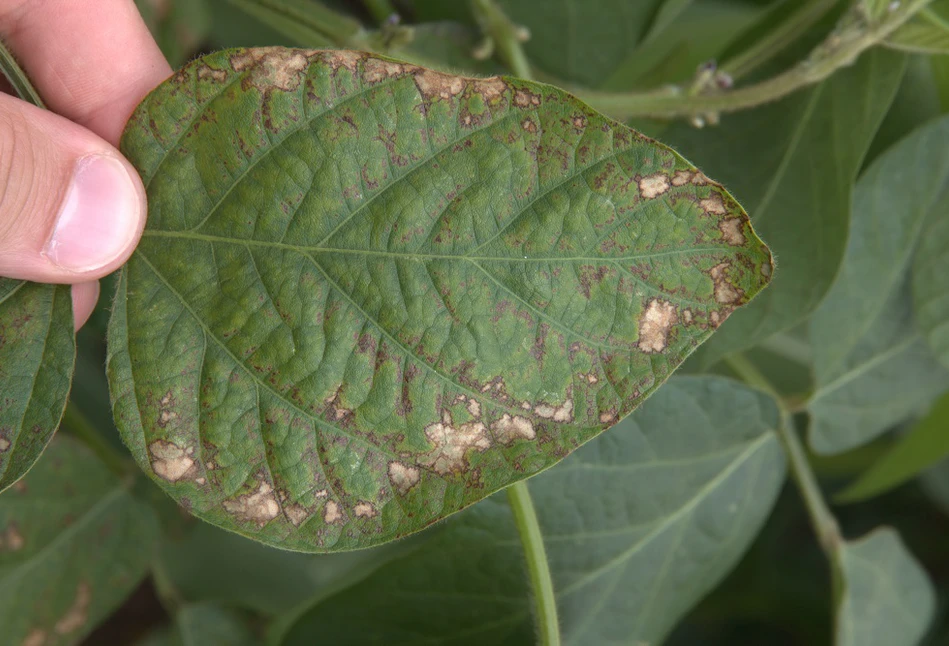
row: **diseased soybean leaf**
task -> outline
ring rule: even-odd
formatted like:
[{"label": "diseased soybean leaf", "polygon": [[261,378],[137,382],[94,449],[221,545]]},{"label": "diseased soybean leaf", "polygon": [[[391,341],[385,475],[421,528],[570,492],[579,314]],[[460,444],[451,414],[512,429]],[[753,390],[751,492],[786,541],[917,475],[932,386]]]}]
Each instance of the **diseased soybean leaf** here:
[{"label": "diseased soybean leaf", "polygon": [[[913,308],[919,327],[935,356],[949,369],[949,168],[942,174],[943,186],[939,201],[931,207],[931,213],[922,234],[912,268],[912,284]],[[949,142],[949,137],[942,140]]]},{"label": "diseased soybean leaf", "polygon": [[68,398],[76,354],[71,298],[68,286],[46,285],[10,279],[0,278],[0,492],[26,474],[43,452],[59,424]]},{"label": "diseased soybean leaf", "polygon": [[949,456],[949,392],[938,400],[926,416],[920,420],[888,451],[855,481],[834,498],[838,501],[845,502],[865,500],[885,492],[912,478],[941,460]]},{"label": "diseased soybean leaf", "polygon": [[817,453],[836,453],[861,445],[922,408],[949,387],[949,372],[937,363],[914,325],[910,304],[908,268],[926,221],[943,219],[949,205],[949,118],[944,117],[919,129],[878,158],[861,177],[855,189],[850,237],[844,259],[831,290],[810,321],[810,335],[814,353],[815,390],[807,406],[811,415],[810,444]]},{"label": "diseased soybean leaf", "polygon": [[[730,570],[760,529],[784,481],[785,461],[776,434],[778,414],[772,399],[728,379],[713,377],[675,377],[613,432],[599,437],[555,468],[530,481],[552,574],[564,644],[658,643],[684,614]],[[290,646],[320,640],[338,645],[376,643],[384,637],[386,643],[491,644],[533,644],[530,596],[521,545],[507,502],[499,494],[451,521],[422,549],[382,567],[368,579],[287,619],[280,643]]]},{"label": "diseased soybean leaf", "polygon": [[62,435],[51,444],[42,461],[23,479],[0,496],[0,619],[4,644],[75,644],[123,602],[145,575],[158,527],[152,509],[134,499],[126,488],[83,444]]},{"label": "diseased soybean leaf", "polygon": [[916,560],[903,544],[897,532],[891,528],[885,527],[876,530],[862,539],[845,542],[839,549],[837,557],[842,580],[842,594],[836,617],[835,646],[916,646],[926,632],[935,611],[935,595],[929,579]]},{"label": "diseased soybean leaf", "polygon": [[732,196],[669,149],[596,113],[559,89],[509,78],[465,79],[358,52],[273,49],[223,51],[195,61],[147,97],[130,120],[121,147],[146,182],[150,212],[144,239],[122,272],[110,326],[110,378],[117,424],[137,461],[168,493],[214,524],[277,546],[306,551],[354,549],[404,536],[553,464],[636,408],[731,311],[765,287],[772,269],[770,256]]},{"label": "diseased soybean leaf", "polygon": [[864,155],[901,81],[904,56],[883,50],[866,52],[852,67],[840,71],[825,82],[758,109],[723,116],[720,126],[699,130],[683,125],[664,131],[663,138],[705,168],[713,169],[751,214],[757,231],[773,250],[779,262],[773,285],[752,305],[737,313],[699,353],[705,367],[727,354],[748,348],[802,321],[818,306],[832,282],[846,246],[852,187]]}]

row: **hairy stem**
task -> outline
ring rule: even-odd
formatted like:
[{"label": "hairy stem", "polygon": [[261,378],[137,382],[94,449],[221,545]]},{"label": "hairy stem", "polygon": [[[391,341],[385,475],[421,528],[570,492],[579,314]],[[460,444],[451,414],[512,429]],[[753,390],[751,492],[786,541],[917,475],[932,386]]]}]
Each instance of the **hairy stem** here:
[{"label": "hairy stem", "polygon": [[8,48],[0,41],[0,70],[10,83],[17,96],[21,99],[41,108],[46,108],[44,103],[39,94],[32,84],[24,71],[19,65],[15,58]]},{"label": "hairy stem", "polygon": [[558,646],[561,642],[556,603],[551,575],[541,532],[531,496],[526,483],[522,481],[506,488],[508,499],[523,546],[535,603],[535,617],[539,634],[539,645],[544,646]]},{"label": "hairy stem", "polygon": [[788,457],[792,475],[804,501],[816,535],[823,550],[832,563],[836,562],[839,545],[842,541],[839,526],[824,498],[813,470],[809,463],[804,449],[796,431],[791,413],[787,410],[775,388],[759,370],[745,357],[739,353],[725,356],[726,363],[749,385],[760,389],[772,395],[777,403],[780,411],[779,434]]},{"label": "hairy stem", "polygon": [[71,400],[65,410],[62,423],[71,434],[81,441],[96,454],[111,471],[122,478],[134,472],[131,462],[108,443],[95,427]]},{"label": "hairy stem", "polygon": [[648,117],[663,118],[691,117],[737,111],[772,102],[804,87],[821,82],[841,68],[852,64],[861,53],[881,42],[932,0],[905,0],[877,20],[872,20],[856,9],[849,12],[830,35],[803,61],[785,72],[756,84],[729,90],[713,88],[701,93],[690,93],[688,88],[676,86],[643,93],[581,92],[582,98],[595,108],[616,118]]},{"label": "hairy stem", "polygon": [[808,0],[799,4],[794,13],[745,50],[722,63],[720,69],[736,80],[743,78],[778,54],[800,37],[832,8],[837,4],[839,0]]},{"label": "hairy stem", "polygon": [[524,28],[513,23],[494,0],[471,0],[472,11],[486,36],[492,39],[501,60],[511,71],[516,76],[529,80],[532,76],[528,60],[523,50],[522,43],[528,37]]}]

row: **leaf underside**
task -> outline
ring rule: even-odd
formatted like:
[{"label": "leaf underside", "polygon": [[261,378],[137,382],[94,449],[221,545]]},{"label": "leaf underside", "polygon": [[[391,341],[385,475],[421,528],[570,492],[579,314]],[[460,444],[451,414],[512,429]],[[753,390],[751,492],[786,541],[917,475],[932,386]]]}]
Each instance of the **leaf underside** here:
[{"label": "leaf underside", "polygon": [[416,531],[510,484],[545,469],[632,411],[734,310],[760,291],[771,277],[771,255],[753,232],[746,214],[727,192],[669,149],[604,117],[557,88],[508,78],[471,79],[447,75],[360,52],[264,49],[222,51],[191,63],[146,98],[129,121],[121,148],[145,178],[150,208],[148,229],[120,279],[109,333],[110,379],[118,428],[141,466],[171,495],[213,524],[289,549],[325,551],[366,547]]},{"label": "leaf underside", "polygon": [[26,474],[43,452],[60,422],[69,393],[76,353],[71,300],[69,286],[43,285],[31,282],[0,278],[0,491],[4,490]]}]

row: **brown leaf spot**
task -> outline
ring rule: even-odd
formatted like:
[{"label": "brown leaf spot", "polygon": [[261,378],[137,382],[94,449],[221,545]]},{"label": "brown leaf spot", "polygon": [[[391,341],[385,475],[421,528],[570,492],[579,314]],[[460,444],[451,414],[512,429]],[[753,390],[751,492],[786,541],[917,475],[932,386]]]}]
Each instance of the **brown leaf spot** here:
[{"label": "brown leaf spot", "polygon": [[353,509],[354,513],[357,518],[372,518],[379,514],[373,504],[366,501],[360,501],[355,504]]},{"label": "brown leaf spot", "polygon": [[194,447],[183,448],[171,442],[163,440],[156,440],[149,445],[149,451],[151,455],[151,465],[154,473],[166,481],[175,482],[190,475],[195,465],[193,457]]},{"label": "brown leaf spot", "polygon": [[242,495],[234,500],[224,500],[222,504],[226,511],[236,516],[243,521],[256,523],[258,527],[262,527],[277,516],[280,512],[280,508],[273,491],[272,486],[267,482],[260,479],[256,492]]},{"label": "brown leaf spot", "polygon": [[534,440],[536,435],[533,425],[528,418],[518,415],[512,416],[506,413],[500,419],[491,425],[496,437],[502,444],[509,445],[519,439]]},{"label": "brown leaf spot", "polygon": [[481,95],[484,102],[488,104],[502,96],[507,87],[504,81],[500,78],[496,76],[483,79],[474,80],[471,83],[473,91]]},{"label": "brown leaf spot", "polygon": [[348,50],[332,50],[324,52],[324,62],[330,66],[335,72],[341,67],[347,68],[350,72],[356,72],[357,63],[367,56],[360,52]]},{"label": "brown leaf spot", "polygon": [[678,187],[682,186],[690,182],[695,185],[705,185],[710,183],[709,178],[699,171],[676,170],[671,181],[672,185]]},{"label": "brown leaf spot", "polygon": [[227,78],[227,73],[223,70],[216,69],[212,68],[206,64],[201,64],[197,70],[197,78],[202,81],[206,80],[210,80],[214,82],[222,82]]},{"label": "brown leaf spot", "polygon": [[721,215],[726,213],[726,209],[722,197],[719,193],[714,193],[707,198],[703,199],[699,202],[700,207],[707,213],[710,214]]},{"label": "brown leaf spot", "polygon": [[280,47],[268,47],[241,50],[231,55],[230,62],[236,72],[249,71],[247,82],[262,92],[267,92],[272,90],[291,91],[297,88],[303,79],[309,60],[305,51]]},{"label": "brown leaf spot", "polygon": [[384,80],[404,74],[406,70],[402,64],[373,57],[367,57],[363,66],[364,71],[363,76],[364,80],[371,84],[374,84]]},{"label": "brown leaf spot", "polygon": [[605,424],[611,424],[616,421],[617,417],[617,413],[615,408],[612,408],[599,414],[599,419],[600,423]]},{"label": "brown leaf spot", "polygon": [[414,75],[416,84],[423,98],[429,100],[441,99],[449,100],[462,92],[465,86],[465,79],[432,70],[418,68]]},{"label": "brown leaf spot", "polygon": [[670,181],[667,175],[663,173],[656,173],[642,178],[639,182],[639,188],[641,196],[645,199],[652,199],[667,192],[670,187]]},{"label": "brown leaf spot", "polygon": [[339,504],[334,500],[328,500],[324,507],[323,518],[325,523],[330,524],[334,524],[342,520],[342,513]]},{"label": "brown leaf spot", "polygon": [[390,461],[388,467],[388,475],[391,482],[400,495],[405,495],[420,481],[420,474],[419,469],[397,461]]},{"label": "brown leaf spot", "polygon": [[569,393],[567,397],[561,406],[556,406],[546,403],[539,403],[534,408],[534,412],[539,416],[546,419],[551,419],[556,422],[568,422],[573,420],[573,400]]},{"label": "brown leaf spot", "polygon": [[746,241],[742,228],[743,223],[740,218],[726,218],[719,222],[719,228],[722,234],[723,239],[731,246],[742,246]]},{"label": "brown leaf spot", "polygon": [[82,582],[78,585],[75,599],[72,606],[68,609],[65,615],[54,625],[54,631],[60,635],[66,635],[80,628],[86,623],[88,610],[91,602],[91,589],[88,583]]},{"label": "brown leaf spot", "polygon": [[528,118],[522,121],[521,125],[522,129],[532,134],[537,133],[537,127],[534,121]]},{"label": "brown leaf spot", "polygon": [[480,421],[470,422],[455,426],[449,413],[445,411],[442,421],[429,424],[425,429],[426,436],[433,448],[428,453],[422,464],[431,468],[441,475],[464,472],[468,465],[466,455],[469,450],[484,451],[490,447],[490,441],[486,432],[488,428]]},{"label": "brown leaf spot", "polygon": [[514,104],[518,107],[525,108],[531,106],[540,106],[540,95],[533,93],[526,89],[522,88],[518,88],[515,92],[514,97]]},{"label": "brown leaf spot", "polygon": [[652,298],[647,302],[647,306],[639,321],[639,331],[638,346],[641,351],[647,353],[655,353],[663,351],[667,347],[669,332],[677,320],[674,304],[657,298]]},{"label": "brown leaf spot", "polygon": [[742,291],[729,282],[726,272],[730,265],[727,261],[711,267],[709,274],[713,280],[715,300],[719,303],[724,304],[733,304],[740,300],[742,296]]},{"label": "brown leaf spot", "polygon": [[0,453],[5,452],[10,448],[11,442],[7,439],[3,437],[0,437]]},{"label": "brown leaf spot", "polygon": [[297,527],[308,518],[308,511],[301,505],[297,504],[293,504],[284,507],[284,513],[293,525]]}]

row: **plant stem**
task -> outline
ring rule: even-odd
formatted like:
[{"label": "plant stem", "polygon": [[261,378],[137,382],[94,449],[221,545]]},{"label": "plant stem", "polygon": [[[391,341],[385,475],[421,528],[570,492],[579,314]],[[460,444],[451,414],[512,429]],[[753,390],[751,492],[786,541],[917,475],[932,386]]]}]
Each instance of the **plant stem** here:
[{"label": "plant stem", "polygon": [[636,117],[676,118],[703,115],[714,115],[746,109],[777,100],[799,89],[825,80],[839,69],[852,64],[861,53],[882,41],[932,0],[905,0],[892,10],[888,10],[881,20],[874,23],[854,9],[844,17],[835,29],[806,59],[790,69],[772,78],[752,85],[730,90],[713,89],[700,94],[690,94],[687,88],[676,86],[643,93],[581,92],[583,99],[596,109],[621,119]]},{"label": "plant stem", "polygon": [[802,3],[788,19],[782,21],[762,38],[755,42],[751,46],[734,57],[723,62],[720,69],[736,80],[744,77],[771,59],[795,41],[837,4],[839,0],[810,0]]},{"label": "plant stem", "polygon": [[509,502],[523,546],[528,568],[535,604],[536,617],[539,633],[539,645],[544,646],[557,646],[561,643],[556,602],[548,561],[537,517],[526,482],[521,481],[506,488]]},{"label": "plant stem", "polygon": [[394,14],[398,13],[389,0],[364,0],[364,4],[366,8],[375,20],[380,24],[384,23]]},{"label": "plant stem", "polygon": [[760,389],[772,395],[777,403],[780,413],[780,422],[778,431],[788,457],[792,475],[797,485],[809,514],[814,531],[823,550],[832,563],[836,561],[838,548],[842,540],[838,523],[829,508],[822,494],[818,483],[796,431],[791,413],[787,410],[775,388],[759,370],[745,357],[738,352],[725,357],[725,362],[749,385]]},{"label": "plant stem", "polygon": [[20,66],[13,55],[5,45],[0,41],[0,70],[10,83],[16,94],[19,98],[41,108],[46,108],[46,107],[39,94],[32,84],[24,71]]},{"label": "plant stem", "polygon": [[526,31],[521,27],[513,23],[494,0],[471,0],[472,10],[485,35],[493,40],[501,60],[511,71],[515,76],[525,79],[533,78],[528,60],[523,50],[522,43],[526,38]]},{"label": "plant stem", "polygon": [[130,462],[105,440],[95,427],[71,400],[65,410],[62,423],[72,435],[84,442],[110,469],[115,474],[121,477],[129,475],[132,471]]}]

